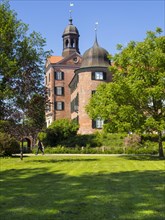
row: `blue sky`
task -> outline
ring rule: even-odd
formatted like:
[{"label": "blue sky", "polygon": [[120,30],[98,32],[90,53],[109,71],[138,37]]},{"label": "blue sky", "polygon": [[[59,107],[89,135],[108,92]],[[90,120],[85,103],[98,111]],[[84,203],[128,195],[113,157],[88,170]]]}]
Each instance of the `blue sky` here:
[{"label": "blue sky", "polygon": [[[29,24],[30,31],[34,30],[41,33],[42,37],[46,38],[47,43],[46,50],[53,49],[53,55],[61,56],[63,47],[62,40],[62,35],[65,28],[68,25],[69,13],[70,8],[72,11],[73,24],[78,28],[80,35],[79,47],[82,54],[93,45],[95,36],[95,22],[98,22],[98,29],[97,33],[99,45],[109,51],[109,53],[114,55],[116,52],[116,45],[119,43],[125,45],[132,40],[139,41],[143,41],[148,30],[154,31],[156,27],[161,27],[164,32],[165,26],[165,0],[134,0],[98,1],[93,0],[91,1],[78,0],[72,1],[60,0],[62,1],[50,0],[11,0],[10,2],[11,8],[17,12],[18,16],[24,23]],[[74,3],[74,7],[70,7],[70,3]]]}]

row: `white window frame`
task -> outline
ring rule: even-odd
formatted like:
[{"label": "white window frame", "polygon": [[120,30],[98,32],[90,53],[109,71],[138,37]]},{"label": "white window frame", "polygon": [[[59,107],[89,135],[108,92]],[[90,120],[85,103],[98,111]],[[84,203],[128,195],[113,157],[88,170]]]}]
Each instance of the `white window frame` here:
[{"label": "white window frame", "polygon": [[64,103],[61,101],[57,101],[56,104],[56,110],[64,110]]},{"label": "white window frame", "polygon": [[96,128],[100,129],[103,128],[104,122],[104,120],[99,118],[98,119],[97,118],[95,122],[96,124]]},{"label": "white window frame", "polygon": [[56,95],[61,95],[59,96],[63,95],[64,88],[59,86],[55,87],[56,89]]},{"label": "white window frame", "polygon": [[51,104],[49,102],[46,107],[46,112],[50,112],[51,110]]},{"label": "white window frame", "polygon": [[104,73],[102,72],[95,72],[95,80],[104,80]]},{"label": "white window frame", "polygon": [[63,75],[64,73],[60,71],[55,72],[56,76],[55,77],[56,80],[63,80]]}]

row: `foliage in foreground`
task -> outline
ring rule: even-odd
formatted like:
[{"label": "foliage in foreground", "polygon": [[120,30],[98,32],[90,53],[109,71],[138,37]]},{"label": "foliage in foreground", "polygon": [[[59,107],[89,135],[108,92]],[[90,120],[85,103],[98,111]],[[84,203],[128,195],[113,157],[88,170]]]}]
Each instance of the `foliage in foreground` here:
[{"label": "foliage in foreground", "polygon": [[165,36],[161,36],[162,29],[158,28],[157,27],[156,32],[147,31],[147,36],[143,42],[136,42],[132,41],[124,48],[120,52],[120,53],[111,58],[113,61],[113,65],[109,68],[113,74],[113,82],[105,84],[101,84],[98,88],[96,92],[92,97],[86,109],[91,118],[95,119],[99,117],[109,122],[105,127],[109,132],[127,131],[126,132],[154,132],[158,133],[159,153],[160,157],[163,157],[162,137],[162,133],[165,128],[165,81],[164,77],[165,69]]},{"label": "foliage in foreground", "polygon": [[1,155],[4,156],[11,156],[12,154],[19,153],[20,151],[20,147],[19,142],[16,141],[16,139],[5,133],[0,132],[0,157]]},{"label": "foliage in foreground", "polygon": [[[145,147],[129,147],[127,148],[123,147],[118,148],[112,147],[93,147],[95,148],[89,147],[70,147],[70,148],[63,146],[59,145],[55,147],[46,147],[45,150],[45,154],[128,154],[145,155],[143,154],[152,155],[158,155],[158,149],[157,149],[155,144],[153,145],[152,143],[148,142]],[[33,148],[33,151],[34,155],[37,151],[37,148]],[[164,145],[165,147],[165,144]]]},{"label": "foliage in foreground", "polygon": [[62,142],[70,139],[71,138],[75,138],[77,134],[78,126],[76,123],[68,119],[60,119],[55,121],[54,121],[49,127],[45,129],[45,131],[39,133],[38,136],[42,141],[43,141],[44,145],[54,146]]},{"label": "foliage in foreground", "polygon": [[[87,154],[149,154],[153,155],[158,154],[158,150],[156,144],[158,137],[158,135],[147,135],[147,134],[140,136],[136,134],[128,135],[125,133],[111,133],[100,132],[90,135],[79,135],[71,137],[62,141],[56,142],[53,146],[45,145],[45,153],[53,154],[60,153]],[[163,144],[165,149],[165,136],[163,136]],[[37,149],[35,147],[32,152],[35,153]]]},{"label": "foliage in foreground", "polygon": [[[0,120],[8,120],[13,121],[9,128],[7,133],[16,137],[21,140],[23,136],[30,135],[28,134],[35,136],[45,123],[44,116],[44,86],[43,82],[44,76],[44,61],[49,53],[44,51],[44,47],[46,43],[45,39],[38,33],[34,31],[29,33],[28,25],[19,20],[15,11],[12,10],[8,1],[2,1],[0,4],[0,42],[1,46],[0,51],[0,81],[1,79],[0,88]],[[24,125],[20,129],[18,128],[20,124]]]}]

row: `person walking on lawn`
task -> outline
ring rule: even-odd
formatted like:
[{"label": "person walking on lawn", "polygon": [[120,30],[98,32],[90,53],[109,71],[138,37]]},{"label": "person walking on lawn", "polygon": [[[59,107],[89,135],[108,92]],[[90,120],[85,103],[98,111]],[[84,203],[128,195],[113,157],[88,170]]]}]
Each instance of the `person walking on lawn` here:
[{"label": "person walking on lawn", "polygon": [[42,153],[43,156],[44,154],[44,148],[43,144],[39,139],[38,144],[38,148],[36,154],[37,156],[39,152],[39,149]]}]

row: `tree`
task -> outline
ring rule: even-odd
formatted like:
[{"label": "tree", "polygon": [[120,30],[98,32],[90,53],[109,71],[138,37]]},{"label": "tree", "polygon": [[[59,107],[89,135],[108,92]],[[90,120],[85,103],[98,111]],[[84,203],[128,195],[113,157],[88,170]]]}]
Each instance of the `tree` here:
[{"label": "tree", "polygon": [[38,94],[35,94],[29,102],[28,105],[29,103],[28,109],[26,114],[28,121],[29,124],[37,129],[39,129],[45,127],[45,98],[42,96]]},{"label": "tree", "polygon": [[[10,6],[8,2],[2,2],[0,5],[0,76],[1,80],[0,89],[1,89],[0,98],[1,102],[0,103],[1,112],[0,117],[1,120],[13,120],[17,125],[21,123],[25,125],[24,121],[28,119],[27,115],[36,110],[36,107],[32,103],[36,96],[35,94],[44,97],[44,86],[43,82],[44,76],[44,62],[46,58],[50,53],[44,51],[44,47],[46,42],[39,33],[33,32],[29,34],[28,29],[28,25],[24,24],[22,21],[17,19],[17,15],[14,11],[10,9]],[[27,129],[21,129],[22,135],[27,132]],[[42,119],[41,128],[43,125],[43,118],[41,115]],[[43,107],[39,106],[43,109]]]},{"label": "tree", "polygon": [[59,144],[65,140],[76,136],[78,130],[78,126],[75,122],[68,119],[60,119],[55,121],[49,126],[49,127],[45,129],[45,132],[40,132],[39,134],[39,138],[43,141],[45,145],[56,146],[54,145]]},{"label": "tree", "polygon": [[26,114],[26,125],[29,127],[30,135],[34,138],[32,139],[36,140],[38,132],[42,129],[45,128],[45,97],[41,96],[42,95],[35,94],[29,102],[29,105]]},{"label": "tree", "polygon": [[137,42],[131,41],[125,48],[119,47],[121,51],[113,57],[111,57],[113,64],[110,68],[113,74],[113,83],[101,84],[98,88],[96,93],[92,97],[86,109],[91,118],[101,117],[105,120],[109,121],[108,125],[109,131],[115,131],[150,132],[156,132],[159,137],[159,156],[163,158],[162,133],[165,128],[165,65],[164,67],[165,59],[165,37],[160,35],[162,31],[160,28],[156,28],[156,32],[147,31],[147,35],[143,42]]}]

